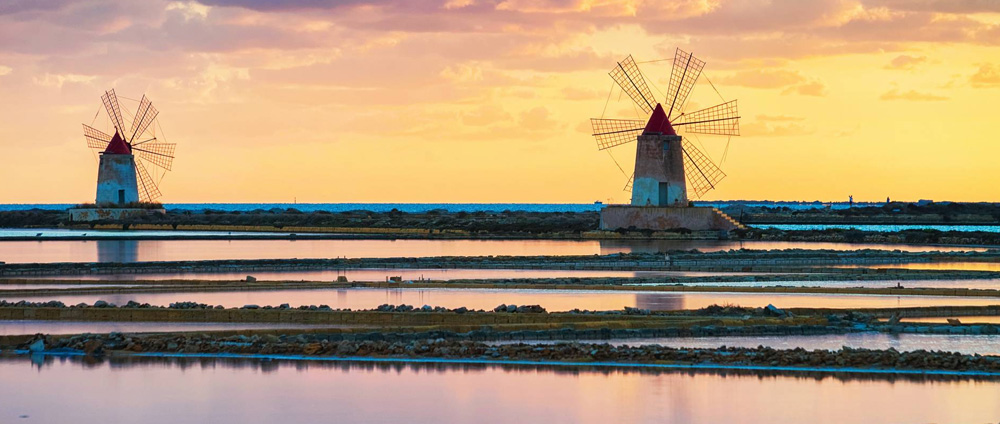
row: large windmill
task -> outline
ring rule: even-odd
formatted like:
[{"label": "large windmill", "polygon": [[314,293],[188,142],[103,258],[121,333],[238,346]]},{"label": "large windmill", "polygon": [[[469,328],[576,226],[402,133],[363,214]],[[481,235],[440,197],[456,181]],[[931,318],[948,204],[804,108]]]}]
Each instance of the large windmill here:
[{"label": "large windmill", "polygon": [[151,202],[161,196],[157,183],[145,165],[150,164],[164,171],[170,171],[176,144],[159,141],[155,132],[155,124],[158,112],[144,94],[141,99],[136,113],[130,117],[130,124],[127,128],[117,97],[113,89],[104,93],[102,100],[106,116],[107,127],[102,131],[84,123],[83,128],[88,147],[100,150],[100,160],[98,178],[96,204],[101,205],[113,204],[120,206],[137,202]]},{"label": "large windmill", "polygon": [[677,135],[678,130],[691,133],[738,136],[739,130],[736,100],[688,113],[682,112],[691,90],[701,75],[705,62],[677,48],[674,59],[665,100],[661,104],[651,93],[644,77],[631,55],[616,65],[609,74],[617,84],[649,118],[645,120],[591,118],[593,134],[601,151],[637,140],[635,168],[633,176],[629,181],[632,191],[631,205],[636,206],[664,206],[669,207],[688,206],[689,193],[699,198],[712,189],[725,177],[725,173],[687,139]]}]

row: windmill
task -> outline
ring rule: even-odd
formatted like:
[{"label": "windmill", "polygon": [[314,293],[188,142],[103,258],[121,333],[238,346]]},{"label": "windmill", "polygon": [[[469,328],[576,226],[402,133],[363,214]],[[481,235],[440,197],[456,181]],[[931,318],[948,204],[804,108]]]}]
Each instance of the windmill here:
[{"label": "windmill", "polygon": [[689,95],[700,76],[706,62],[696,58],[690,53],[676,49],[665,100],[661,103],[653,96],[637,64],[631,56],[616,64],[609,74],[614,81],[635,103],[640,110],[650,117],[645,120],[592,118],[591,123],[599,151],[637,141],[635,170],[626,187],[631,186],[633,206],[688,206],[689,193],[699,198],[712,189],[727,175],[691,142],[677,134],[677,129],[688,133],[739,136],[737,104],[736,100],[688,113],[682,112]]},{"label": "windmill", "polygon": [[131,117],[130,124],[127,128],[115,91],[111,89],[101,96],[108,124],[104,131],[83,123],[83,131],[88,147],[99,150],[100,154],[96,203],[101,204],[115,204],[119,206],[136,202],[150,202],[162,196],[157,185],[147,167],[147,163],[165,172],[171,169],[176,144],[160,142],[155,133],[155,124],[158,112],[144,94],[141,99],[136,113]]}]

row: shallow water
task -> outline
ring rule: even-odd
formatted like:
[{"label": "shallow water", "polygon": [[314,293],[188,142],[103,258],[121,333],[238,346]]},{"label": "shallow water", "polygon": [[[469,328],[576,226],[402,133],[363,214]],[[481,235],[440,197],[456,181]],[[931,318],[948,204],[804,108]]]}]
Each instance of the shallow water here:
[{"label": "shallow water", "polygon": [[829,423],[942,422],[995,422],[1000,415],[1000,381],[812,377],[801,374],[757,374],[733,372],[694,372],[481,365],[409,364],[267,361],[236,359],[136,359],[86,363],[80,358],[39,358],[35,364],[27,358],[0,358],[0,375],[18,384],[0,384],[0,422],[168,423],[201,422],[245,424],[283,422],[347,422],[608,423],[612,422],[755,423],[794,422]]},{"label": "shallow water", "polygon": [[229,231],[198,231],[176,230],[95,230],[52,228],[0,228],[0,239],[30,237],[43,240],[48,238],[69,237],[90,237],[97,238],[118,239],[138,236],[155,237],[233,237],[237,238],[242,237],[287,237],[292,233],[286,232],[251,232]]},{"label": "shallow water", "polygon": [[989,271],[1000,272],[1000,262],[917,262],[913,263],[891,264],[856,265],[840,266],[844,268],[863,268],[886,269],[936,270],[971,271]]},{"label": "shallow water", "polygon": [[129,333],[152,332],[178,332],[265,329],[341,328],[348,327],[343,325],[319,325],[288,323],[211,323],[189,322],[109,322],[87,321],[51,321],[29,320],[22,321],[0,320],[0,336],[7,335],[27,335],[40,333],[49,334],[107,333],[114,332]]},{"label": "shallow water", "polygon": [[945,288],[1000,289],[1000,279],[940,280],[883,280],[863,281],[821,280],[795,281],[762,281],[710,282],[682,283],[686,286],[712,286],[735,287],[771,287],[775,286],[790,287],[826,287],[849,288],[861,287],[868,288],[891,288],[895,287],[914,288]]},{"label": "shallow water", "polygon": [[776,229],[786,231],[841,229],[854,229],[862,231],[875,232],[897,232],[907,230],[926,230],[968,232],[1000,232],[1000,226],[996,225],[930,225],[918,224],[888,225],[842,224],[751,224],[752,227],[766,229]]},{"label": "shallow water", "polygon": [[[782,336],[745,336],[699,337],[590,340],[583,340],[579,342],[606,343],[617,346],[622,345],[632,346],[657,345],[678,348],[717,348],[722,346],[752,348],[763,346],[777,349],[838,350],[843,347],[873,349],[886,349],[893,348],[900,352],[920,350],[957,352],[965,354],[1000,355],[1000,335],[952,335],[918,334],[854,333],[845,334]],[[524,341],[530,344],[554,344],[562,341]]]},{"label": "shallow water", "polygon": [[937,296],[840,295],[812,294],[649,292],[553,290],[449,289],[412,289],[350,288],[339,289],[275,290],[239,292],[189,292],[19,297],[13,294],[4,297],[9,301],[25,300],[34,301],[60,300],[67,304],[88,303],[103,300],[120,305],[132,301],[164,306],[181,300],[231,307],[239,307],[250,304],[276,306],[287,302],[291,307],[326,304],[333,308],[370,309],[383,304],[407,304],[417,306],[427,305],[452,308],[463,307],[490,310],[501,304],[531,305],[538,304],[550,311],[565,311],[575,309],[604,310],[620,310],[626,306],[655,310],[671,310],[696,309],[715,304],[731,304],[749,307],[762,307],[772,303],[780,308],[806,307],[827,308],[872,308],[975,305],[1000,305],[1000,298]]},{"label": "shallow water", "polygon": [[248,259],[368,258],[458,256],[477,256],[602,255],[639,252],[661,252],[675,250],[723,251],[733,249],[821,249],[844,250],[869,249],[912,251],[984,251],[984,247],[899,245],[891,244],[731,241],[640,240],[632,241],[560,240],[435,240],[402,239],[398,240],[98,240],[76,241],[0,241],[0,260],[9,263],[97,262],[173,261],[194,260]]},{"label": "shallow water", "polygon": [[[392,276],[402,277],[403,281],[412,281],[429,280],[444,281],[464,279],[516,279],[539,278],[581,278],[604,277],[661,277],[738,275],[756,275],[752,273],[699,272],[691,271],[645,271],[557,270],[505,269],[472,269],[368,268],[364,269],[349,268],[345,269],[300,271],[255,271],[249,273],[259,281],[334,281],[342,275],[350,281],[372,282],[385,281]],[[187,273],[113,274],[103,274],[38,277],[42,279],[54,279],[71,278],[75,280],[191,280],[236,281],[244,279],[248,273],[244,272],[192,272]]]},{"label": "shallow water", "polygon": [[[1000,324],[1000,316],[959,316],[951,318],[957,319],[964,324]],[[902,318],[900,322],[907,323],[947,323],[948,318],[942,317],[915,317],[913,318]]]},{"label": "shallow water", "polygon": [[[399,276],[404,281],[419,281],[423,280],[444,281],[467,279],[518,279],[541,278],[632,278],[731,276],[745,276],[745,281],[712,281],[679,283],[669,282],[644,283],[640,285],[679,284],[689,286],[757,287],[780,286],[789,287],[850,287],[887,288],[900,286],[908,288],[955,288],[1000,289],[1000,279],[924,280],[897,280],[849,281],[835,280],[775,281],[753,280],[759,273],[702,272],[694,271],[600,271],[578,270],[482,269],[431,269],[368,268],[304,271],[257,271],[249,273],[260,281],[335,281],[342,275],[350,281],[369,282],[385,281],[390,276]],[[35,277],[42,280],[53,280],[66,279],[94,281],[141,281],[174,280],[237,281],[245,279],[247,272],[192,272],[188,273],[110,274]],[[8,286],[0,283],[0,289]]]},{"label": "shallow water", "polygon": [[29,290],[52,289],[73,289],[96,288],[106,288],[111,287],[120,288],[124,288],[140,286],[147,287],[154,287],[158,285],[154,284],[0,284],[0,293],[5,290]]}]

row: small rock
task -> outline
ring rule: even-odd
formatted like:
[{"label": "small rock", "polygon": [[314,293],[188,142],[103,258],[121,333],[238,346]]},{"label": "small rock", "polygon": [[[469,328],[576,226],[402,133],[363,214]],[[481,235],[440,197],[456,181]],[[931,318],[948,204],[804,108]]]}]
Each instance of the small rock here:
[{"label": "small rock", "polygon": [[255,282],[258,280],[254,277],[249,275],[247,275],[244,281],[247,282]]},{"label": "small rock", "polygon": [[84,343],[83,348],[84,353],[88,356],[100,356],[103,352],[103,341],[98,339],[93,339]]},{"label": "small rock", "polygon": [[767,313],[772,316],[780,317],[784,317],[788,314],[783,310],[774,306],[773,304],[768,304],[765,308],[766,313]]}]

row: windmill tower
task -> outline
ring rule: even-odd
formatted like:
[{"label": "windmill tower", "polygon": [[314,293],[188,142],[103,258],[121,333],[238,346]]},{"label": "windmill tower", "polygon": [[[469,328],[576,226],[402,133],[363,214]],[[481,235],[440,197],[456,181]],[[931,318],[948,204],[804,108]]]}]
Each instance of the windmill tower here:
[{"label": "windmill tower", "polygon": [[[696,229],[703,227],[710,229],[738,226],[731,218],[714,209],[712,214],[696,211],[680,212],[670,209],[687,208],[690,197],[699,198],[712,189],[727,175],[692,143],[677,132],[731,136],[739,136],[739,118],[736,100],[688,113],[681,112],[706,63],[677,48],[674,58],[667,92],[663,103],[658,102],[649,89],[644,77],[631,55],[616,65],[609,74],[614,81],[633,101],[639,110],[648,115],[647,120],[593,118],[591,124],[600,151],[637,141],[634,173],[625,188],[631,188],[631,207],[668,208],[648,211],[606,208],[607,213],[602,213],[602,226],[608,228],[627,228],[631,227],[657,229],[681,228]],[[713,223],[713,215],[718,215],[723,223]],[[627,218],[618,218],[626,213]]]},{"label": "windmill tower", "polygon": [[144,94],[127,130],[116,94],[113,89],[104,93],[102,100],[109,124],[105,132],[83,123],[83,130],[88,147],[100,150],[96,199],[98,205],[114,205],[119,207],[138,202],[151,202],[161,196],[156,182],[146,167],[147,162],[166,172],[171,169],[175,144],[162,142],[157,139],[154,125],[158,112]]}]

